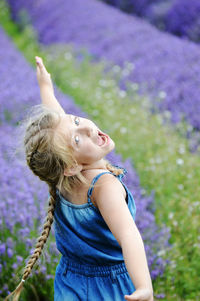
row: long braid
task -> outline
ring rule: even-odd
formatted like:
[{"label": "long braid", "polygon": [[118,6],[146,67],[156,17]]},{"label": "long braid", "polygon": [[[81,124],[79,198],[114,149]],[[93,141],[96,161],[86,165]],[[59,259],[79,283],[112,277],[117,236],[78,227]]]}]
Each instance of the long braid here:
[{"label": "long braid", "polygon": [[25,266],[21,282],[19,284],[13,292],[8,295],[5,299],[5,301],[10,299],[11,296],[13,296],[13,301],[18,301],[19,298],[24,285],[25,280],[29,277],[33,267],[37,261],[41,254],[50,232],[54,217],[54,212],[56,204],[56,186],[59,180],[62,170],[62,165],[55,155],[53,151],[48,146],[53,144],[51,144],[54,134],[52,130],[56,126],[57,122],[51,114],[45,114],[39,117],[39,119],[26,125],[26,134],[24,138],[24,143],[26,150],[26,156],[27,164],[35,175],[37,175],[40,179],[48,184],[49,188],[49,194],[50,194],[48,210],[46,220],[43,226],[43,230],[41,235],[38,239],[33,253],[30,257],[26,266]]},{"label": "long braid", "polygon": [[20,295],[25,281],[29,276],[33,267],[42,253],[42,250],[46,242],[50,232],[54,217],[54,213],[56,202],[56,190],[55,186],[51,185],[49,185],[49,193],[50,195],[49,204],[47,217],[43,227],[43,231],[41,235],[38,239],[33,253],[30,257],[28,262],[24,270],[23,276],[21,281],[15,290],[10,294],[6,297],[5,301],[9,299],[12,295],[13,297],[13,301],[18,301]]},{"label": "long braid", "polygon": [[50,195],[48,211],[47,217],[43,227],[43,231],[40,237],[38,238],[37,243],[35,247],[34,253],[31,256],[25,268],[24,273],[22,278],[25,280],[27,279],[34,265],[38,259],[41,254],[43,248],[46,242],[50,232],[53,221],[54,215],[55,206],[56,202],[55,200],[56,196],[55,193],[55,189],[53,186],[49,186],[49,191]]}]

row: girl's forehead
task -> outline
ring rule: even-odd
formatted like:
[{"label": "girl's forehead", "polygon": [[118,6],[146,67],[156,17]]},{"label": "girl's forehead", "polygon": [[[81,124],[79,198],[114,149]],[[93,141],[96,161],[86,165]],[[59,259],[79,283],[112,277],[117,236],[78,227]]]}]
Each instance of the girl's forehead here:
[{"label": "girl's forehead", "polygon": [[83,120],[86,121],[91,121],[90,119],[83,117],[81,117],[78,115],[63,113],[60,114],[62,120],[66,121],[64,122],[70,122],[68,123],[74,124],[74,118],[77,117],[83,121]]},{"label": "girl's forehead", "polygon": [[71,130],[73,125],[73,115],[69,114],[63,114],[61,113],[60,115],[61,119],[58,127],[59,131],[60,131],[68,138],[70,138],[71,134]]},{"label": "girl's forehead", "polygon": [[61,118],[61,121],[67,123],[65,122],[69,123],[67,122],[72,123],[72,120],[73,116],[74,115],[70,114],[65,113],[67,114],[62,113],[60,114]]},{"label": "girl's forehead", "polygon": [[61,113],[59,114],[61,118],[65,118],[66,117],[71,116],[71,114],[63,113]]}]

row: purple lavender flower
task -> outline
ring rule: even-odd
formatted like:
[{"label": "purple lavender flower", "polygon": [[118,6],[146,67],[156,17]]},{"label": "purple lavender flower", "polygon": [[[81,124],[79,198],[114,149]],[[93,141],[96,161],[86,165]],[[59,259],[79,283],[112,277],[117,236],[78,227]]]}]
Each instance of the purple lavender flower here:
[{"label": "purple lavender flower", "polygon": [[0,254],[3,255],[4,255],[6,250],[6,246],[5,243],[1,243],[0,246]]},{"label": "purple lavender flower", "polygon": [[13,248],[14,244],[13,239],[10,237],[8,237],[6,241],[6,244],[8,248]]},{"label": "purple lavender flower", "polygon": [[16,256],[17,262],[19,265],[23,260],[24,259],[20,256]]},{"label": "purple lavender flower", "polygon": [[7,248],[7,254],[9,258],[12,258],[13,254],[13,250],[11,248]]},{"label": "purple lavender flower", "polygon": [[158,299],[163,299],[167,296],[164,294],[158,294],[154,296]]}]

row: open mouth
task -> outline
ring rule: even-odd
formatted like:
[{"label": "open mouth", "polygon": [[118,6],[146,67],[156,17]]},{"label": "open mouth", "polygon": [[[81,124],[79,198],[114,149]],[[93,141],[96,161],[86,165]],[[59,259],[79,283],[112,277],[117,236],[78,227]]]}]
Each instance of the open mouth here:
[{"label": "open mouth", "polygon": [[109,142],[109,136],[98,130],[98,145],[101,146],[107,145]]}]

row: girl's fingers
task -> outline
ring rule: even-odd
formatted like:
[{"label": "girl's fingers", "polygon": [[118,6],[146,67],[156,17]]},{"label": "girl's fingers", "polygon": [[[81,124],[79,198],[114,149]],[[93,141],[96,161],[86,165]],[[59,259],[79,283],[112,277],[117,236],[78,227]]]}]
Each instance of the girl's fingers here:
[{"label": "girl's fingers", "polygon": [[43,59],[37,56],[35,56],[36,62],[41,62],[42,60]]},{"label": "girl's fingers", "polygon": [[40,58],[36,56],[35,59],[36,59],[36,63],[39,64],[40,62]]},{"label": "girl's fingers", "polygon": [[151,297],[151,293],[147,290],[137,290],[139,291],[135,291],[133,294],[129,295],[126,295],[124,296],[125,300],[130,301],[143,301],[141,300],[146,301],[151,301],[149,300],[153,301],[153,297]]},{"label": "girl's fingers", "polygon": [[38,77],[42,76],[49,80],[50,76],[51,77],[50,73],[48,73],[43,63],[42,58],[41,58],[37,56],[35,56],[37,67],[37,73]]},{"label": "girl's fingers", "polygon": [[45,69],[44,64],[43,66],[43,62],[41,58],[36,56],[35,58],[36,60],[37,66],[41,69]]}]

